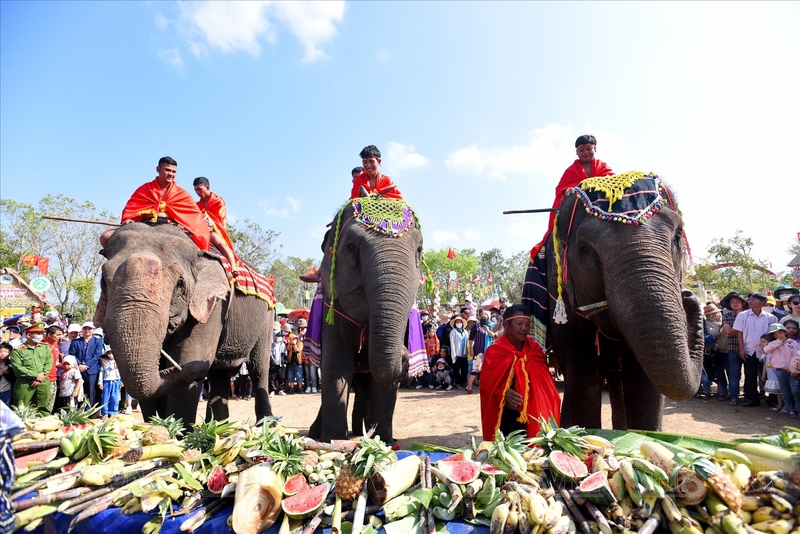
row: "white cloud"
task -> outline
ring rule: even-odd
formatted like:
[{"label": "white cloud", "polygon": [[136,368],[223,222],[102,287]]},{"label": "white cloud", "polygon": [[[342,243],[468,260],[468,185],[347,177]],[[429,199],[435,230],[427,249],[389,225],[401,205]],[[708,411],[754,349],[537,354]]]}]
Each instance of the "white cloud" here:
[{"label": "white cloud", "polygon": [[182,71],[186,68],[180,52],[178,49],[167,49],[165,50],[159,50],[157,54],[159,58],[168,65],[178,70],[178,71]]},{"label": "white cloud", "polygon": [[486,176],[491,181],[502,181],[514,174],[521,175],[539,172],[551,175],[558,175],[563,172],[565,147],[571,147],[575,138],[570,127],[552,124],[542,128],[533,130],[527,143],[508,147],[479,147],[474,144],[466,148],[458,149],[447,158],[445,163],[450,170]]},{"label": "white cloud", "polygon": [[275,207],[275,202],[270,198],[256,202],[266,215],[281,218],[294,218],[293,216],[299,213],[300,201],[287,195],[282,201],[278,201],[280,207]]},{"label": "white cloud", "polygon": [[389,142],[382,159],[385,162],[387,169],[398,175],[405,170],[420,168],[429,165],[429,160],[417,152],[414,146],[402,144],[397,142]]},{"label": "white cloud", "polygon": [[158,30],[165,30],[168,25],[168,20],[160,11],[156,11],[154,15],[155,24]]},{"label": "white cloud", "polygon": [[338,34],[335,24],[344,18],[344,1],[307,2],[232,1],[222,2],[179,2],[181,32],[195,56],[207,54],[209,49],[217,49],[224,53],[242,51],[256,57],[261,53],[262,42],[277,42],[279,29],[284,27],[299,40],[305,50],[303,61],[310,62],[327,57],[321,47]]},{"label": "white cloud", "polygon": [[452,231],[436,230],[431,233],[432,240],[437,244],[452,243],[458,239],[456,231]]}]

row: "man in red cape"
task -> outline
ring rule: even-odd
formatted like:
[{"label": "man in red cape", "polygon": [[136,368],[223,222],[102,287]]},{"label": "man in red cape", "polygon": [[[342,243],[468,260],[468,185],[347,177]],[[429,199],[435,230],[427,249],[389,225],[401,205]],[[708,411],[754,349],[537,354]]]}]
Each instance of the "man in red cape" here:
[{"label": "man in red cape", "polygon": [[513,305],[507,309],[503,316],[505,333],[486,350],[482,369],[480,393],[483,440],[491,441],[495,439],[495,432],[499,429],[506,435],[515,430],[524,429],[527,437],[534,437],[541,427],[535,418],[555,418],[556,422],[560,422],[560,398],[547,365],[545,355],[538,343],[529,336],[531,321],[527,309],[521,305]]},{"label": "man in red cape", "polygon": [[[211,229],[212,234],[217,233],[223,240],[231,252],[231,257],[235,256],[233,249],[233,245],[227,230],[227,216],[225,203],[221,196],[210,191],[210,184],[207,178],[203,177],[197,177],[193,182],[193,186],[196,193],[201,199],[195,204],[205,216],[207,216],[211,223]],[[238,263],[238,257],[236,257],[236,263],[231,264],[235,267]],[[220,250],[229,258],[227,251]]]},{"label": "man in red cape", "polygon": [[[578,185],[584,180],[591,177],[613,175],[612,169],[604,162],[595,158],[597,139],[592,135],[588,134],[579,136],[575,143],[577,158],[571,166],[566,169],[555,189],[555,197],[552,208],[557,208],[561,205],[565,191]],[[556,214],[556,211],[551,211],[545,237],[531,251],[530,258],[534,259],[543,245],[548,234],[552,231]]]},{"label": "man in red cape", "polygon": [[388,199],[403,199],[402,195],[392,180],[388,176],[384,175],[378,170],[381,163],[381,154],[377,147],[373,145],[369,145],[362,150],[360,154],[364,171],[353,180],[350,198],[352,199],[360,197],[360,188],[362,185],[369,194],[376,194]]},{"label": "man in red cape", "polygon": [[[177,170],[177,163],[172,157],[161,157],[156,168],[158,175],[153,181],[148,182],[137,188],[124,207],[121,218],[122,225],[134,222],[147,222],[154,224],[162,221],[166,223],[173,222],[183,227],[201,250],[209,250],[211,238],[209,229],[202,214],[188,192],[179,186],[175,181]],[[103,247],[114,230],[110,230],[101,235],[100,241]]]}]

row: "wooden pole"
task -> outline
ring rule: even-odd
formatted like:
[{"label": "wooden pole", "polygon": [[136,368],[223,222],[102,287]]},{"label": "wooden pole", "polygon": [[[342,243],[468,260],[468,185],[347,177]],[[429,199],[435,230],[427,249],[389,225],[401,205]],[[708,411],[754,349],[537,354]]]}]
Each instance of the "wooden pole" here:
[{"label": "wooden pole", "polygon": [[542,208],[544,209],[539,209],[517,210],[513,210],[503,211],[503,215],[511,214],[515,214],[538,213],[549,213],[555,211],[559,211],[557,210],[561,208]]},{"label": "wooden pole", "polygon": [[117,227],[121,224],[102,221],[85,219],[71,218],[58,216],[42,215],[41,218],[51,220],[56,220],[70,222],[74,222],[94,224],[104,225],[108,226]]}]

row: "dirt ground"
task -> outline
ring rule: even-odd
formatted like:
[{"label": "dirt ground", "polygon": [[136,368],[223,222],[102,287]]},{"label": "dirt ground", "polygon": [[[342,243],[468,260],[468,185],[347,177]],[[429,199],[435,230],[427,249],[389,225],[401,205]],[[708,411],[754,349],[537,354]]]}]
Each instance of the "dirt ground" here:
[{"label": "dirt ground", "polygon": [[[394,433],[402,448],[408,449],[415,440],[458,448],[468,445],[472,436],[480,440],[480,404],[478,390],[472,395],[468,395],[462,390],[445,391],[428,389],[412,390],[401,388],[394,419]],[[714,398],[707,400],[695,398],[683,401],[666,401],[663,431],[725,440],[745,436],[777,434],[785,425],[798,426],[798,421],[770,411],[763,401],[761,406],[753,408],[733,407]],[[285,424],[306,432],[316,417],[321,399],[321,393],[277,396],[271,398],[273,413],[282,417]],[[232,419],[254,422],[254,400],[246,400],[234,400],[229,403]],[[604,395],[603,408],[603,428],[611,428],[611,413],[608,398]],[[206,404],[202,401],[198,408],[198,422],[204,418]],[[563,384],[555,382],[561,391]]]}]

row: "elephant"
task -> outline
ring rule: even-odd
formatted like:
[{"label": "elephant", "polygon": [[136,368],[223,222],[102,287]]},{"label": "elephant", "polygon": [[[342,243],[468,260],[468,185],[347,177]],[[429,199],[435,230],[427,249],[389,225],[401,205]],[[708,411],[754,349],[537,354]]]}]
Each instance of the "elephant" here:
[{"label": "elephant", "polygon": [[[649,176],[633,184],[625,193],[648,194],[646,205],[650,209],[631,216],[639,219],[632,223],[612,212],[608,217],[594,213],[582,202],[587,196],[576,190],[563,200],[554,229],[558,244],[556,248],[551,237],[545,245],[549,299],[547,336],[563,371],[565,387],[561,415],[562,426],[578,425],[589,428],[601,428],[601,396],[605,381],[610,394],[613,428],[621,429],[661,430],[665,395],[675,401],[692,397],[697,391],[701,375],[703,356],[702,304],[691,292],[683,289],[682,278],[687,255],[682,219],[669,189],[657,177]],[[560,276],[560,287],[566,314],[566,323],[561,323],[555,319]]]},{"label": "elephant", "polygon": [[[324,255],[320,268],[323,299],[323,318],[321,332],[321,405],[317,416],[309,431],[309,437],[326,441],[346,438],[348,434],[347,411],[350,386],[354,386],[356,393],[353,417],[353,433],[360,434],[364,425],[368,428],[375,426],[377,434],[387,443],[393,442],[392,420],[400,381],[403,373],[404,342],[409,313],[414,301],[420,281],[423,240],[418,221],[409,208],[405,206],[407,226],[401,236],[390,237],[372,227],[358,214],[354,203],[399,202],[395,200],[361,199],[346,204],[335,218],[323,241],[322,248]],[[329,312],[332,292],[333,324],[328,324],[324,316]],[[334,273],[331,287],[331,269]]]},{"label": "elephant", "polygon": [[[150,226],[144,223],[130,223],[122,226],[112,234],[101,253],[108,260],[102,265],[101,294],[94,320],[95,324],[102,327],[113,350],[126,391],[140,402],[144,418],[157,414],[164,418],[171,413],[183,420],[185,427],[195,422],[200,392],[204,379],[208,377],[210,387],[206,418],[224,419],[228,417],[228,400],[230,396],[230,379],[246,361],[253,383],[257,419],[272,415],[268,394],[268,376],[273,318],[273,313],[266,301],[256,296],[243,294],[232,287],[218,258],[198,248],[182,229],[171,225]],[[164,354],[172,358],[180,367],[174,366]]]}]

